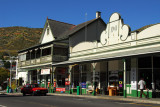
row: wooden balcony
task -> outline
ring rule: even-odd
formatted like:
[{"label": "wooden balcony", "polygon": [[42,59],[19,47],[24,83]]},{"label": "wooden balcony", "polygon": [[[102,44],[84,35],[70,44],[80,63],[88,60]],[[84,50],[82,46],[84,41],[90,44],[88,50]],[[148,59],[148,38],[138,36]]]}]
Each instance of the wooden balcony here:
[{"label": "wooden balcony", "polygon": [[38,65],[52,62],[52,57],[53,59],[53,62],[58,62],[65,61],[69,58],[66,56],[54,55],[53,58],[52,55],[46,55],[48,56],[43,56],[39,58],[29,60],[23,61],[19,61],[18,63],[18,67],[25,67],[34,65]]}]

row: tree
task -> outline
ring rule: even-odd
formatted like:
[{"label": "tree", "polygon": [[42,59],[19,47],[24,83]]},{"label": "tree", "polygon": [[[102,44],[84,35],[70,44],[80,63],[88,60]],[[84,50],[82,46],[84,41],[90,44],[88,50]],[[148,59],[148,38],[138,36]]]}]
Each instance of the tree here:
[{"label": "tree", "polygon": [[9,78],[9,70],[6,69],[2,67],[1,69],[0,67],[0,84],[1,84],[8,79],[6,78]]},{"label": "tree", "polygon": [[4,63],[4,67],[6,68],[10,68],[10,63],[11,62],[7,61],[5,62]]}]

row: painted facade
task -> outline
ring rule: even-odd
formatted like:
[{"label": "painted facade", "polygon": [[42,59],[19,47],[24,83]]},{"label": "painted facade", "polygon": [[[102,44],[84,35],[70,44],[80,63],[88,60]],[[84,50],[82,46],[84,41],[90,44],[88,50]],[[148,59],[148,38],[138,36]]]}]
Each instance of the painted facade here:
[{"label": "painted facade", "polygon": [[[123,19],[121,17],[119,13],[113,13],[110,18],[109,23],[108,21],[107,26],[100,17],[96,19],[88,21],[77,26],[73,26],[71,30],[62,34],[66,37],[65,41],[68,41],[68,56],[66,60],[62,60],[58,62],[52,60],[50,65],[51,69],[50,76],[51,83],[54,84],[55,82],[55,88],[60,91],[65,90],[66,92],[73,93],[78,91],[77,87],[81,87],[81,94],[87,94],[92,93],[93,95],[98,94],[120,95],[138,97],[140,92],[137,84],[141,77],[145,79],[147,87],[149,91],[144,91],[151,97],[158,97],[159,92],[160,88],[160,80],[157,75],[160,75],[160,66],[158,66],[158,62],[160,62],[160,58],[159,54],[160,50],[160,43],[159,45],[160,37],[160,24],[156,24],[147,26],[142,28],[135,31],[131,31],[129,26],[123,23]],[[53,40],[53,43],[56,39],[54,37],[51,39],[45,34],[44,39],[45,40],[41,39],[43,45],[49,42],[51,42],[47,40]],[[111,89],[116,90],[115,93],[110,93]],[[52,59],[57,55],[51,54]],[[41,70],[45,65],[46,64],[41,64]],[[53,54],[54,52],[54,46],[55,45],[51,43],[53,47]],[[24,66],[23,68],[29,68],[29,66]],[[37,67],[40,65],[38,63]],[[56,42],[59,43],[60,41]],[[18,53],[21,54],[22,52]]]}]

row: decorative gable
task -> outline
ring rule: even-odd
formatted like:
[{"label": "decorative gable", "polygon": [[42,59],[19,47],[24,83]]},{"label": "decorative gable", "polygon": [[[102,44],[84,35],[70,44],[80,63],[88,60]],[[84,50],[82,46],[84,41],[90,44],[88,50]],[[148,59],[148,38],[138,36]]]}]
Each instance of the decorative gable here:
[{"label": "decorative gable", "polygon": [[51,29],[49,25],[47,25],[47,28],[46,26],[44,32],[42,36],[43,36],[41,44],[42,44],[55,40],[55,39],[52,33]]},{"label": "decorative gable", "polygon": [[129,26],[124,24],[122,19],[121,18],[120,14],[118,13],[113,13],[110,18],[109,23],[107,25],[106,30],[103,31],[101,35],[100,42],[101,40],[102,45],[111,45],[120,43],[126,41],[126,40],[128,36],[130,31],[130,27]]},{"label": "decorative gable", "polygon": [[62,34],[64,34],[64,33],[72,29],[75,25],[62,22],[50,19],[47,18],[43,31],[41,38],[39,42],[41,44],[42,44],[52,41],[56,39],[63,38],[63,36],[66,36]]}]

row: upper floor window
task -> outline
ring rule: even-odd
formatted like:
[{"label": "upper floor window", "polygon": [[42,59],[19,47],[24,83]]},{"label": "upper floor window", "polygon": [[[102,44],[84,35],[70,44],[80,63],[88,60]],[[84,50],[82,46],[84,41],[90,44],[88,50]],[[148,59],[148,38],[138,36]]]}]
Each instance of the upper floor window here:
[{"label": "upper floor window", "polygon": [[47,28],[47,35],[49,35],[49,28]]}]

